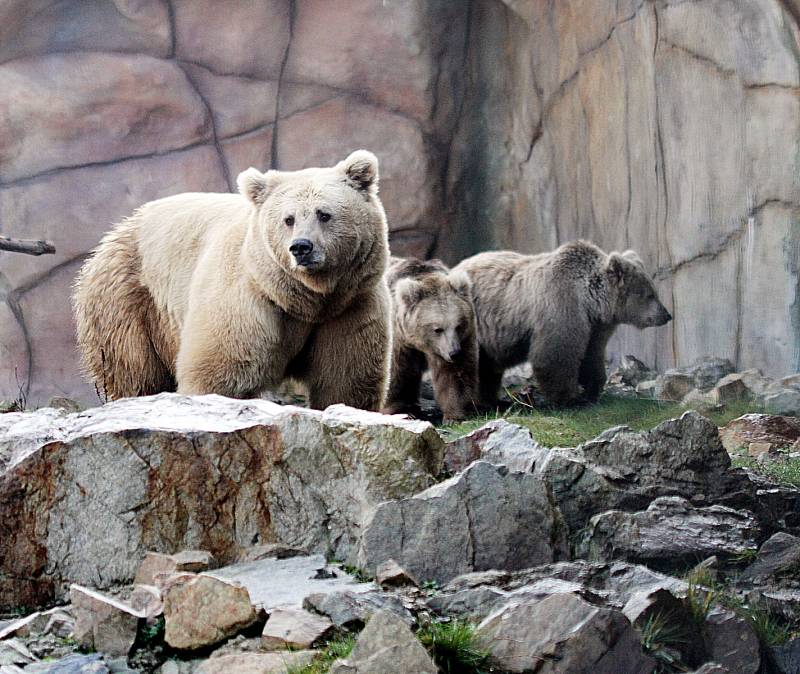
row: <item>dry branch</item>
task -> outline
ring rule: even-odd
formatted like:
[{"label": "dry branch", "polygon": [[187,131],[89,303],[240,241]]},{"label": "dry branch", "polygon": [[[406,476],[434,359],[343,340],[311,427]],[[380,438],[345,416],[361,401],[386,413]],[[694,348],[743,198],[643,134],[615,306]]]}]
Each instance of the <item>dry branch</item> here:
[{"label": "dry branch", "polygon": [[30,240],[14,239],[0,235],[0,250],[22,253],[30,255],[54,254],[56,251],[55,247],[51,242],[40,240]]}]

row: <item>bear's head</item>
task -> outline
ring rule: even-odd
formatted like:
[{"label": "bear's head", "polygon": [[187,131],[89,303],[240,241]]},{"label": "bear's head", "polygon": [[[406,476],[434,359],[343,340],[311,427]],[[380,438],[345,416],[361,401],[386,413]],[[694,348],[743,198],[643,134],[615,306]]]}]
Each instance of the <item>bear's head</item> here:
[{"label": "bear's head", "polygon": [[387,227],[384,211],[378,196],[378,161],[373,153],[359,149],[334,166],[327,168],[310,168],[297,171],[269,171],[263,173],[251,167],[237,177],[238,190],[254,205],[255,213],[248,236],[253,240],[247,245],[261,248],[286,272],[311,289],[322,293],[331,291],[344,275],[357,275],[370,257],[386,247]]},{"label": "bear's head", "polygon": [[615,290],[614,313],[615,322],[633,325],[641,329],[664,325],[673,318],[661,302],[651,279],[645,270],[643,262],[635,251],[628,250],[622,253],[613,252],[609,254],[606,266],[606,272],[611,288]]},{"label": "bear's head", "polygon": [[459,356],[469,343],[474,343],[472,337],[476,331],[470,281],[465,272],[438,272],[400,279],[394,289],[396,325],[402,339],[418,350],[450,363]]}]

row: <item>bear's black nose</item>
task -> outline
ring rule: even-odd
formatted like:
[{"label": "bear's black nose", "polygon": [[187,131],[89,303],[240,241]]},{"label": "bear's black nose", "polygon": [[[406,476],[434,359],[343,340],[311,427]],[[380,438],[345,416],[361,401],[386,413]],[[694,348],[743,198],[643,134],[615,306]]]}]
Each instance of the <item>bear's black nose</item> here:
[{"label": "bear's black nose", "polygon": [[457,357],[461,352],[461,345],[456,345],[451,348],[449,355],[451,359]]},{"label": "bear's black nose", "polygon": [[313,243],[307,239],[295,239],[289,247],[289,251],[294,255],[298,262],[301,261],[309,255],[313,250]]}]

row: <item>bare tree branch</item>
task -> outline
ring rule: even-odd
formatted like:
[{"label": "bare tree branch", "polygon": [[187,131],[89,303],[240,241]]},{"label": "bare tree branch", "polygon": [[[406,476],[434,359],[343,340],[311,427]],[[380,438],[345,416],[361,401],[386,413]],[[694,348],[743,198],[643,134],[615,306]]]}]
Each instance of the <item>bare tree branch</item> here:
[{"label": "bare tree branch", "polygon": [[51,242],[40,240],[31,240],[13,239],[0,235],[0,250],[15,252],[38,256],[44,254],[54,254],[56,251],[55,247]]}]

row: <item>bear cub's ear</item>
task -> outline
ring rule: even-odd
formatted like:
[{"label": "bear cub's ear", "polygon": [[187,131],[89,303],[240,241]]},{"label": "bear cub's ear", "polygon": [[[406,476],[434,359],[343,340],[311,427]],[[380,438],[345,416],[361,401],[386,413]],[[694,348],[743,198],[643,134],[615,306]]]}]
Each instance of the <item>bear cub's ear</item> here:
[{"label": "bear cub's ear", "polygon": [[259,205],[263,204],[266,199],[278,183],[279,179],[279,175],[277,171],[271,170],[264,174],[255,168],[251,167],[239,174],[237,178],[237,184],[239,192],[254,204]]},{"label": "bear cub's ear", "polygon": [[396,286],[396,293],[401,302],[410,308],[417,304],[425,296],[425,290],[422,284],[410,278],[406,278],[399,280]]},{"label": "bear cub's ear", "polygon": [[357,150],[351,154],[338,165],[344,173],[348,181],[355,189],[363,191],[367,190],[372,187],[377,188],[379,178],[377,157],[371,152],[364,150]]},{"label": "bear cub's ear", "polygon": [[460,271],[448,273],[448,282],[455,292],[467,300],[471,300],[472,292],[472,286],[471,281],[466,272]]},{"label": "bear cub's ear", "polygon": [[609,255],[606,267],[606,271],[611,284],[620,286],[623,285],[626,269],[626,265],[631,264],[623,256],[616,252],[613,252]]}]

